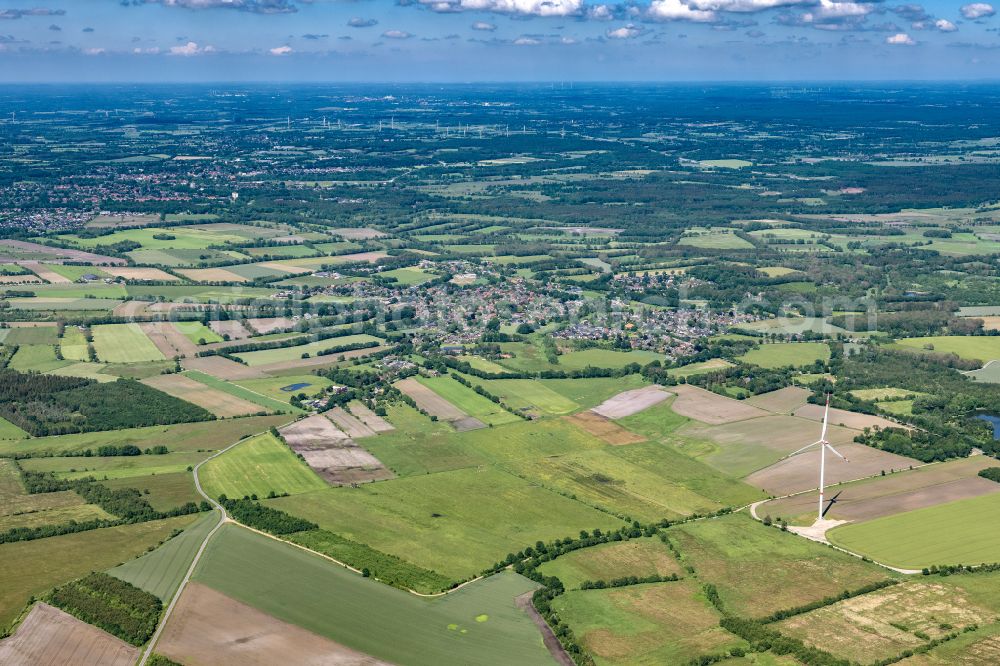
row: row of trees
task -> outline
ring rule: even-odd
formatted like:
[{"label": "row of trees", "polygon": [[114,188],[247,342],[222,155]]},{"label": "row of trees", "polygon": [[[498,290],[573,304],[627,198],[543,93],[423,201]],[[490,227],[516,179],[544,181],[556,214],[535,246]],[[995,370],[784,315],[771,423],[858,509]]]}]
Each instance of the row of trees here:
[{"label": "row of trees", "polygon": [[51,603],[72,615],[134,645],[139,646],[147,642],[155,631],[162,609],[162,603],[159,598],[124,581],[104,573],[95,572],[81,579],[55,589],[50,596]]}]

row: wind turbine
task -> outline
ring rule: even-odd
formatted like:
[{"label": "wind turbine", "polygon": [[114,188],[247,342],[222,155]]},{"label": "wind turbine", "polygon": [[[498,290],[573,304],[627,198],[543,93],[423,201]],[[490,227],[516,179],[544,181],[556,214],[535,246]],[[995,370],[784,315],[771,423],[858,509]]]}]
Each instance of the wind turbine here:
[{"label": "wind turbine", "polygon": [[819,445],[820,449],[819,495],[818,514],[818,520],[822,520],[824,513],[825,467],[825,454],[826,448],[846,462],[850,462],[847,458],[835,450],[826,438],[827,434],[830,398],[828,393],[824,414],[821,435],[819,440],[800,449],[785,457],[790,458],[815,446]]}]

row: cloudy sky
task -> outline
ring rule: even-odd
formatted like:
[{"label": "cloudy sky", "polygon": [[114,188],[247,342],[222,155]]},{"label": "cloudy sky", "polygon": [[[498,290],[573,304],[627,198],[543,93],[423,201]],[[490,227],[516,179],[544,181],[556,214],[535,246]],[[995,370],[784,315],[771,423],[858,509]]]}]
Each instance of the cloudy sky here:
[{"label": "cloudy sky", "polygon": [[0,0],[0,81],[554,81],[809,80],[1000,79],[1000,19],[991,3],[938,0],[907,4],[886,0],[634,0],[618,3],[595,0],[34,0],[38,3]]}]

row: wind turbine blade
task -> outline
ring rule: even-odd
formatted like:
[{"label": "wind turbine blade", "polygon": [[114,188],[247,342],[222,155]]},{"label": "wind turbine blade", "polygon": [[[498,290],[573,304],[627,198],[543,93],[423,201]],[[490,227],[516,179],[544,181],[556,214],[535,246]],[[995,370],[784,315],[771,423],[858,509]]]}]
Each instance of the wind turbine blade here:
[{"label": "wind turbine blade", "polygon": [[781,460],[789,458],[807,450],[812,447],[822,443],[817,441],[788,454],[784,456]]},{"label": "wind turbine blade", "polygon": [[828,443],[824,443],[824,444],[829,450],[842,459],[846,462],[850,461],[844,456],[838,452]]},{"label": "wind turbine blade", "polygon": [[829,405],[830,400],[828,394],[826,404],[823,421],[822,432],[821,436],[820,441],[824,442],[826,441],[826,437],[828,425]]}]

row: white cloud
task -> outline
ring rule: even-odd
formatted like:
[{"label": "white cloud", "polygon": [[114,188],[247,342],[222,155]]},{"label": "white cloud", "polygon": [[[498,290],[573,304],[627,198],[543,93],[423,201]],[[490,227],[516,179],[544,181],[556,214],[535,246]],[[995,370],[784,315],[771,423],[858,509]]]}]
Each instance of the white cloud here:
[{"label": "white cloud", "polygon": [[575,16],[581,14],[584,6],[583,0],[419,0],[420,4],[436,12],[481,11],[506,14],[547,17],[558,17]]},{"label": "white cloud", "polygon": [[475,21],[471,26],[472,30],[483,31],[493,31],[498,27],[494,24],[483,21]]},{"label": "white cloud", "polygon": [[937,29],[942,32],[954,32],[958,30],[957,26],[949,20],[943,19],[937,19],[934,24]]},{"label": "white cloud", "polygon": [[720,11],[745,13],[762,11],[778,7],[806,4],[814,4],[808,0],[689,0],[686,4],[695,9],[709,11]]},{"label": "white cloud", "polygon": [[647,11],[647,15],[650,19],[664,21],[686,20],[696,22],[710,22],[716,20],[716,13],[712,11],[694,9],[678,0],[653,0]]},{"label": "white cloud", "polygon": [[993,16],[996,12],[992,5],[985,3],[973,3],[962,6],[960,10],[964,18],[971,20]]},{"label": "white cloud", "polygon": [[154,55],[160,53],[160,47],[153,47],[145,48],[135,47],[132,52],[137,55]]},{"label": "white cloud", "polygon": [[886,37],[885,44],[892,45],[913,46],[917,43],[906,33],[899,33]]},{"label": "white cloud", "polygon": [[101,55],[107,51],[103,48],[96,47],[94,48],[87,48],[83,50],[83,53],[90,56]]},{"label": "white cloud", "polygon": [[632,39],[641,35],[643,33],[642,29],[632,24],[627,25],[616,29],[610,29],[606,31],[606,37],[610,39],[616,39],[623,40]]},{"label": "white cloud", "polygon": [[280,14],[293,13],[298,11],[291,0],[143,0],[147,3],[157,3],[165,6],[196,10],[205,9],[231,9],[260,14]]},{"label": "white cloud", "polygon": [[213,53],[215,52],[215,48],[210,45],[201,48],[196,42],[190,41],[184,45],[171,47],[169,50],[169,55],[187,57]]},{"label": "white cloud", "polygon": [[292,53],[293,49],[287,45],[277,47],[269,49],[270,55],[277,56],[284,56]]},{"label": "white cloud", "polygon": [[541,44],[540,40],[533,37],[523,36],[514,40],[513,43],[514,45],[523,46],[533,46]]},{"label": "white cloud", "polygon": [[408,39],[414,36],[410,33],[405,31],[392,29],[394,30],[388,30],[382,33],[383,38],[402,40]]}]

